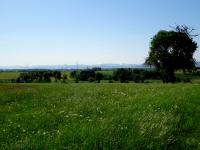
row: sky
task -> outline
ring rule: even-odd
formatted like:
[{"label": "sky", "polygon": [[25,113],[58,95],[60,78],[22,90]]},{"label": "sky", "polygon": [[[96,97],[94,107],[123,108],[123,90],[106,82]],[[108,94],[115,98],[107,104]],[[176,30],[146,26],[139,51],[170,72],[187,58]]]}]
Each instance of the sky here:
[{"label": "sky", "polygon": [[[0,0],[0,66],[25,65],[44,65],[67,64],[103,64],[107,63],[128,64],[139,64],[144,63],[145,59],[148,55],[151,38],[160,30],[171,30],[171,26],[180,25],[184,24],[192,27],[196,29],[195,33],[200,33],[200,0],[122,0]],[[200,61],[200,47],[194,56],[197,61]],[[194,39],[200,46],[200,37]]]}]

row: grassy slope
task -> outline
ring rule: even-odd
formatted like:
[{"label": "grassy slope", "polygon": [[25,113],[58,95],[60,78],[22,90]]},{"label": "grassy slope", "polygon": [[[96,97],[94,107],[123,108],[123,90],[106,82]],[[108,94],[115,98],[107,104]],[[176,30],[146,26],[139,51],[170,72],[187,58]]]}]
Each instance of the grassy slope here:
[{"label": "grassy slope", "polygon": [[161,84],[0,84],[0,149],[17,149],[21,148],[46,149],[62,148],[73,149],[91,149],[95,148],[104,149],[158,149],[162,148],[173,149],[200,149],[200,85],[190,84],[171,84],[167,85]]}]

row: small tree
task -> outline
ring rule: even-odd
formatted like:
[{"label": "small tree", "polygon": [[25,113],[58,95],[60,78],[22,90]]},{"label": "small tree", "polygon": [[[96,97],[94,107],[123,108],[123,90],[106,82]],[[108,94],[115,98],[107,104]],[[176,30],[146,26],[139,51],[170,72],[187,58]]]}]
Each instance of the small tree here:
[{"label": "small tree", "polygon": [[80,75],[80,80],[83,81],[88,81],[89,78],[95,78],[95,71],[90,69],[85,69],[87,70],[81,70]]},{"label": "small tree", "polygon": [[75,82],[78,83],[79,83],[80,74],[78,70],[73,70],[75,71],[70,72],[70,77],[75,79]]},{"label": "small tree", "polygon": [[56,82],[58,82],[56,81],[61,79],[61,72],[59,71],[54,71],[53,74],[54,77]]},{"label": "small tree", "polygon": [[70,71],[70,76],[71,78],[75,78],[75,77],[77,73],[77,71],[72,71],[71,73]]},{"label": "small tree", "polygon": [[62,79],[63,83],[67,83],[66,82],[68,78],[67,74],[63,74]]},{"label": "small tree", "polygon": [[51,82],[51,77],[49,73],[47,72],[43,74],[44,82]]},{"label": "small tree", "polygon": [[95,77],[98,83],[100,83],[101,79],[102,81],[103,75],[103,74],[99,72],[98,71],[95,75]]}]

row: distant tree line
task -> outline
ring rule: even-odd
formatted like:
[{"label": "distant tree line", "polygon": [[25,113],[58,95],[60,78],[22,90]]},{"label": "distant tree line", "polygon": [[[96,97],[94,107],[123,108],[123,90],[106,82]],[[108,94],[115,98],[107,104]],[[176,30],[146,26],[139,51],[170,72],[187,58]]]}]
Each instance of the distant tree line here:
[{"label": "distant tree line", "polygon": [[77,83],[78,82],[80,81],[78,80],[83,81],[88,81],[92,82],[96,80],[96,75],[95,71],[97,70],[94,69],[87,69],[83,70],[79,70],[81,71],[76,70],[71,72],[70,75],[70,77],[75,79]]},{"label": "distant tree line", "polygon": [[[107,71],[100,68],[96,69],[97,68],[91,68],[93,69],[75,70],[71,71],[70,74],[70,78],[74,79],[77,84],[80,81],[96,82],[99,83],[103,80],[107,80],[109,83],[116,82],[126,83],[131,82],[140,83],[144,83],[151,82],[148,80],[158,80],[162,79],[162,73],[160,72],[155,68],[138,69],[128,68],[123,68],[115,69]],[[11,83],[9,82],[16,83],[14,82],[21,83],[31,83],[36,82],[34,83],[56,82],[60,82],[67,83],[68,78],[68,74],[61,73],[61,71],[43,70],[24,70],[24,72],[20,73],[19,77],[16,79],[0,79],[0,83]],[[190,76],[186,76],[189,75],[200,76],[200,68],[196,67],[188,74],[185,73],[185,76],[180,76],[176,77],[175,82],[190,82]]]},{"label": "distant tree line", "polygon": [[[39,82],[37,83],[46,82],[51,82],[51,78],[54,78],[55,80],[56,81],[61,80],[62,77],[61,72],[59,71],[48,71],[44,70],[46,71],[32,71],[20,73],[20,75],[17,79],[16,82],[19,83],[26,83]],[[65,78],[64,79],[68,78],[65,76],[67,75],[62,76]]]},{"label": "distant tree line", "polygon": [[116,81],[120,81],[122,83],[133,81],[137,83],[142,83],[147,79],[157,79],[161,76],[160,75],[156,70],[152,69],[147,70],[145,69],[135,69],[127,68],[129,69],[122,68],[120,68],[113,71],[112,75],[102,73],[94,70],[94,69],[76,70],[75,70],[70,73],[70,77],[76,79],[74,80],[78,83],[80,81],[86,81],[93,82],[95,81],[99,83],[102,81],[100,80],[108,80],[112,81],[112,80]]},{"label": "distant tree line", "polygon": [[117,69],[117,70],[113,72],[113,80],[118,81],[120,81],[122,83],[126,82],[133,81],[136,83],[144,83],[144,81],[148,79],[159,78],[160,74],[154,70],[137,69],[130,69],[132,68],[127,69],[121,68],[122,69]]}]

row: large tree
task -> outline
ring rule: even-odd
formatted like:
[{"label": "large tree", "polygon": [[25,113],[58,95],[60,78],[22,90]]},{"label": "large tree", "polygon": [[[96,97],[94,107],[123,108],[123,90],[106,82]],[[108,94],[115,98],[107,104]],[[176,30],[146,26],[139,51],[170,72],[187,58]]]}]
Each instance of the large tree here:
[{"label": "large tree", "polygon": [[193,37],[197,35],[192,35],[193,30],[186,26],[177,26],[174,30],[168,31],[163,30],[158,32],[152,39],[151,42],[150,50],[149,55],[146,61],[147,64],[155,66],[157,70],[161,73],[163,82],[175,82],[175,73],[174,75],[175,70],[182,69],[183,71],[192,69],[195,65],[195,61],[193,57],[194,52],[197,50],[197,43],[193,41]]}]

